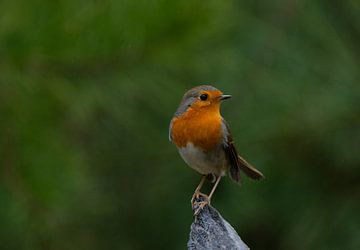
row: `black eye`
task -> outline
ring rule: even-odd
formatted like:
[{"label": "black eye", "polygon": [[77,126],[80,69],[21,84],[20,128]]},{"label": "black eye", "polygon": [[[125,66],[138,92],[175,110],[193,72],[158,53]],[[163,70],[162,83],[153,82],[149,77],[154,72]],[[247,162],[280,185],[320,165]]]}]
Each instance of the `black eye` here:
[{"label": "black eye", "polygon": [[208,96],[207,94],[201,94],[200,97],[201,100],[203,101],[207,100]]}]

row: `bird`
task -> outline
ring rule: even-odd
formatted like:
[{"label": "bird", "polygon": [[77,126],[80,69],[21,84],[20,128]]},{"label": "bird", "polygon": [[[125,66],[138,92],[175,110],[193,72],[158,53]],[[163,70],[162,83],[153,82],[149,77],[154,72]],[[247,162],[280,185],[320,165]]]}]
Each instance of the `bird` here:
[{"label": "bird", "polygon": [[[197,215],[206,205],[210,204],[211,199],[222,177],[228,172],[231,179],[235,182],[241,184],[242,181],[240,173],[243,172],[252,179],[257,180],[264,178],[263,174],[244,159],[238,153],[228,124],[219,111],[222,102],[231,98],[231,95],[226,95],[216,88],[210,85],[201,85],[188,90],[184,95],[179,105],[170,122],[169,131],[169,140],[176,145],[180,155],[187,165],[202,175],[199,185],[196,188],[191,200],[192,205],[198,203],[194,214]],[[201,189],[206,179],[208,179],[214,183],[209,195],[201,193]],[[203,198],[199,202],[199,196]]]}]

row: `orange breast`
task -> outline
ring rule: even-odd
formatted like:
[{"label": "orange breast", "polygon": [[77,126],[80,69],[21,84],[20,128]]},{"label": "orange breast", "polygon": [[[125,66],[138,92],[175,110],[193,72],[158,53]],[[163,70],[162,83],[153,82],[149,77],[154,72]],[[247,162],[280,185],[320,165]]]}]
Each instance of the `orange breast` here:
[{"label": "orange breast", "polygon": [[221,116],[218,107],[214,107],[205,109],[197,110],[191,108],[186,112],[179,117],[175,117],[172,121],[172,127],[171,131],[172,141],[179,147],[185,147],[187,143],[193,143],[195,146],[203,148],[205,150],[210,150],[214,148],[222,139]]}]

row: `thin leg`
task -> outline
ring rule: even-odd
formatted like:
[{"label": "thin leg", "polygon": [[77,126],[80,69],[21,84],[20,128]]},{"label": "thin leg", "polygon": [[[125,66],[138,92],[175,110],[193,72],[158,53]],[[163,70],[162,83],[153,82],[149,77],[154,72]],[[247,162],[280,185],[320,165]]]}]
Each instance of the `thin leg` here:
[{"label": "thin leg", "polygon": [[221,176],[218,176],[214,185],[209,195],[205,201],[203,201],[196,203],[197,207],[197,208],[194,213],[194,214],[196,217],[205,206],[210,204],[211,198],[215,191],[221,179]]},{"label": "thin leg", "polygon": [[208,197],[210,203],[211,198],[219,183],[221,179],[221,176],[218,176],[216,181]]},{"label": "thin leg", "polygon": [[195,190],[195,191],[192,197],[191,201],[192,205],[194,201],[196,199],[194,198],[198,198],[200,195],[207,196],[203,194],[200,191],[206,179],[206,175],[203,175],[199,184]]},{"label": "thin leg", "polygon": [[195,193],[199,192],[204,183],[206,179],[206,175],[203,175],[199,184],[195,190]]}]

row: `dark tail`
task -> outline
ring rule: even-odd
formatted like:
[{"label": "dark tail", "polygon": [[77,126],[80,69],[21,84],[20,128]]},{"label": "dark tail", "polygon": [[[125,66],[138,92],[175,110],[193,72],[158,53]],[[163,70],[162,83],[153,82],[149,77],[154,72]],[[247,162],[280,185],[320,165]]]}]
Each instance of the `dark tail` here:
[{"label": "dark tail", "polygon": [[229,131],[230,131],[224,119],[223,122],[225,125],[228,132],[227,139],[226,143],[224,143],[223,147],[229,163],[230,167],[229,171],[231,179],[238,183],[242,183],[241,182],[240,170],[244,172],[247,176],[253,179],[258,180],[264,177],[262,173],[252,166],[244,159],[238,154],[234,144],[234,142]]},{"label": "dark tail", "polygon": [[240,170],[244,172],[246,175],[252,179],[257,180],[264,178],[264,176],[261,172],[251,165],[244,159],[241,156],[237,155],[236,160],[234,158],[232,162],[231,162],[229,171],[231,179],[236,182],[241,183],[241,181]]},{"label": "dark tail", "polygon": [[240,165],[239,163],[239,168],[249,177],[255,180],[259,180],[263,178],[264,178],[264,176],[261,172],[251,165],[244,159],[239,155],[238,154],[238,158]]}]

